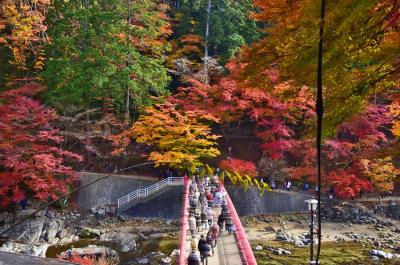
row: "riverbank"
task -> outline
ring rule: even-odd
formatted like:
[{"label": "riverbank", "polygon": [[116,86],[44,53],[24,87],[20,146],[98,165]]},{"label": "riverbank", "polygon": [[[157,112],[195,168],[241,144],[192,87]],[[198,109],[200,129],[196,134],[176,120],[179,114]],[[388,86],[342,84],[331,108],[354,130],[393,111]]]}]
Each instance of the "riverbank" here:
[{"label": "riverbank", "polygon": [[[30,220],[25,222],[7,235],[9,239],[0,244],[0,251],[19,253],[42,257],[58,258],[70,250],[79,253],[85,252],[91,254],[106,253],[118,257],[120,265],[153,264],[159,264],[163,260],[170,261],[163,264],[174,264],[178,253],[179,226],[177,222],[152,219],[125,219],[117,218],[111,215],[95,215],[87,211],[69,211],[53,211],[40,213]],[[7,223],[0,228],[1,230],[30,213],[33,209],[13,213],[1,214],[7,217]]]},{"label": "riverbank", "polygon": [[[328,220],[324,220],[322,226],[322,238],[321,263],[330,265],[381,264],[399,264],[400,260],[395,258],[395,254],[400,254],[400,221],[377,216],[369,217],[368,224],[354,224],[350,222],[340,222]],[[242,220],[245,227],[248,238],[253,248],[258,264],[278,265],[289,264],[308,264],[309,254],[309,225],[308,216],[303,214],[291,214],[287,215],[275,215],[251,217],[247,217]],[[387,253],[390,258],[381,257],[371,250],[383,251],[381,253]]]}]

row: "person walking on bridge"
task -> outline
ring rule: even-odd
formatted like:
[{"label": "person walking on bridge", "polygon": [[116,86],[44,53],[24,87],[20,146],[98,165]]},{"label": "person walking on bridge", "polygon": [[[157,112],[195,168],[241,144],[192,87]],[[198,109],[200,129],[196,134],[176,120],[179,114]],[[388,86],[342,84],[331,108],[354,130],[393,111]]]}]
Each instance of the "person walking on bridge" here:
[{"label": "person walking on bridge", "polygon": [[201,222],[201,217],[199,213],[197,213],[195,214],[196,224],[197,232],[200,232]]},{"label": "person walking on bridge", "polygon": [[188,221],[189,221],[189,230],[190,230],[192,237],[195,233],[196,231],[196,218],[194,217],[195,216],[191,214]]},{"label": "person walking on bridge", "polygon": [[219,233],[219,225],[217,223],[213,223],[213,224],[210,229],[211,235],[215,240],[215,244],[217,244],[217,240]]},{"label": "person walking on bridge", "polygon": [[211,256],[211,247],[208,243],[207,245],[207,241],[204,236],[205,235],[201,235],[201,238],[199,239],[198,246],[198,250],[200,251],[200,255],[201,261],[204,265],[207,265],[208,263],[208,257]]},{"label": "person walking on bridge", "polygon": [[225,225],[226,231],[229,233],[227,234],[231,234],[235,229],[233,219],[231,216],[229,216],[225,218]]},{"label": "person walking on bridge", "polygon": [[212,254],[213,256],[214,254],[214,249],[216,246],[216,240],[212,235],[211,230],[209,230],[209,232],[207,234],[206,238],[207,244],[211,246]]},{"label": "person walking on bridge", "polygon": [[212,207],[208,207],[207,212],[208,225],[211,227],[213,221],[214,215],[214,211],[210,208]]},{"label": "person walking on bridge", "polygon": [[199,256],[196,252],[192,252],[189,254],[188,261],[188,265],[201,265],[201,260]]},{"label": "person walking on bridge", "polygon": [[202,229],[207,229],[208,227],[208,220],[207,213],[205,208],[202,208],[201,215],[201,219]]}]

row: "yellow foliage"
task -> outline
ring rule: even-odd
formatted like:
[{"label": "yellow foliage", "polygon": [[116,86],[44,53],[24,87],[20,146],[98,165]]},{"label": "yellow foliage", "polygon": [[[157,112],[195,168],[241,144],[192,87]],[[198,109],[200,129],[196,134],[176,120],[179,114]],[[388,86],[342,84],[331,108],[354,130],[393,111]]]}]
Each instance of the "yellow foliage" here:
[{"label": "yellow foliage", "polygon": [[400,105],[399,103],[395,101],[390,106],[390,112],[392,115],[394,119],[393,122],[392,132],[396,137],[400,137]]},{"label": "yellow foliage", "polygon": [[[26,69],[26,58],[31,55],[35,58],[34,65],[34,69],[41,70],[43,67],[43,57],[41,56],[36,57],[37,54],[42,54],[44,44],[46,40],[45,30],[48,28],[44,25],[47,12],[47,9],[50,4],[49,0],[22,1],[10,0],[2,0],[0,8],[0,44],[4,45],[12,51],[14,57],[12,62],[21,69]],[[11,32],[1,32],[6,28],[10,28]]]},{"label": "yellow foliage", "polygon": [[376,189],[380,192],[391,192],[394,188],[394,182],[400,175],[400,170],[395,167],[392,162],[392,157],[384,157],[386,158],[372,160],[364,159],[360,160],[364,170],[364,174],[370,179]]},{"label": "yellow foliage", "polygon": [[137,143],[144,143],[155,148],[155,151],[151,152],[149,159],[155,161],[156,165],[167,164],[173,167],[182,168],[187,168],[203,164],[199,160],[203,158],[215,157],[221,153],[216,147],[219,136],[212,133],[210,126],[199,122],[200,117],[194,113],[189,111],[181,113],[175,109],[175,105],[167,102],[146,109],[146,114],[140,116],[137,122],[128,130],[113,139],[125,146],[130,142],[125,139],[136,138]]},{"label": "yellow foliage", "polygon": [[229,178],[230,182],[234,185],[239,184],[243,187],[244,191],[247,191],[248,187],[251,186],[256,187],[260,192],[260,196],[264,195],[265,191],[271,191],[271,189],[268,184],[264,182],[260,183],[256,178],[252,178],[247,175],[243,176],[242,176],[237,172],[231,172],[224,170],[223,170],[219,176],[221,181],[223,181],[225,176]]}]

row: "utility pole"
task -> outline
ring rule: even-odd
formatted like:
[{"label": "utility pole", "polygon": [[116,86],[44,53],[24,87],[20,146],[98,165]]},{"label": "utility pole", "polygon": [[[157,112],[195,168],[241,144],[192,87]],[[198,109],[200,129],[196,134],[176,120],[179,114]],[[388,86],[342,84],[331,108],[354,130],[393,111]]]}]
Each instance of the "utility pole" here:
[{"label": "utility pole", "polygon": [[[126,67],[129,67],[131,58],[130,57],[130,29],[131,9],[131,0],[128,0],[128,6],[127,11],[128,9],[127,16],[127,40],[126,38],[127,44],[127,50]],[[126,89],[125,108],[125,121],[128,125],[129,124],[130,118],[130,112],[129,108],[130,104],[130,92],[129,87],[130,86],[126,85]]]},{"label": "utility pole", "polygon": [[209,83],[209,75],[208,71],[209,66],[208,61],[208,46],[209,28],[209,24],[211,9],[211,0],[208,0],[207,13],[206,31],[205,36],[205,44],[204,63],[204,73],[205,77],[204,79],[204,83],[207,84]]}]

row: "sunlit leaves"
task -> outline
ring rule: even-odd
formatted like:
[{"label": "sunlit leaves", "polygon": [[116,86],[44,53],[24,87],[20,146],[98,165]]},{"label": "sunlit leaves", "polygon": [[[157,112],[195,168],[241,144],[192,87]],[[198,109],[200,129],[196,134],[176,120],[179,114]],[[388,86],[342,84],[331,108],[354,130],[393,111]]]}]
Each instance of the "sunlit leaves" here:
[{"label": "sunlit leaves", "polygon": [[381,193],[389,193],[393,191],[394,187],[394,182],[399,179],[400,174],[400,170],[393,165],[392,161],[392,157],[387,157],[379,159],[372,160],[366,159],[361,159],[361,163],[363,167],[364,173],[371,181],[375,189]]},{"label": "sunlit leaves", "polygon": [[228,158],[230,159],[222,160],[219,165],[222,169],[239,174],[241,174],[237,176],[240,177],[240,175],[248,175],[252,177],[255,177],[257,173],[257,169],[255,164],[252,162],[239,159]]},{"label": "sunlit leaves", "polygon": [[361,191],[370,191],[372,188],[370,181],[366,178],[361,178],[354,175],[351,171],[341,170],[336,171],[331,171],[327,176],[327,180],[333,185],[335,194],[337,196],[340,198],[347,199],[355,198]]},{"label": "sunlit leaves", "polygon": [[[399,24],[399,2],[390,0],[376,0],[372,1],[362,0],[344,0],[327,3],[324,40],[324,61],[323,74],[325,90],[325,102],[324,137],[335,135],[337,126],[355,113],[364,111],[370,100],[381,93],[398,87],[400,72],[398,57],[400,50],[398,43],[400,37]],[[257,1],[253,2],[261,9],[253,16],[257,19],[268,22],[266,30],[269,34],[251,47],[243,49],[241,60],[245,66],[240,77],[254,88],[261,88],[269,91],[274,89],[274,84],[267,74],[272,70],[279,70],[278,80],[283,81],[294,80],[301,85],[308,85],[311,89],[315,84],[315,74],[317,59],[318,35],[320,2],[313,0],[281,1]]]},{"label": "sunlit leaves", "polygon": [[243,190],[246,191],[250,187],[254,187],[258,189],[260,193],[260,197],[264,195],[265,191],[271,191],[271,190],[267,183],[261,183],[255,178],[251,176],[245,175],[243,175],[236,171],[223,170],[219,175],[219,179],[223,182],[226,176],[233,185],[238,185],[242,186]]},{"label": "sunlit leaves", "polygon": [[1,2],[0,11],[0,45],[4,45],[9,48],[13,55],[12,64],[14,64],[21,70],[25,71],[29,69],[32,70],[41,70],[43,67],[44,56],[43,51],[43,46],[47,39],[46,33],[47,27],[45,21],[48,8],[50,4],[50,0],[23,1],[5,0]]},{"label": "sunlit leaves", "polygon": [[139,143],[144,143],[155,148],[150,154],[149,159],[155,161],[157,165],[164,164],[180,168],[187,168],[195,166],[202,165],[201,160],[203,158],[215,157],[220,153],[216,147],[216,141],[219,137],[211,132],[210,126],[199,121],[199,116],[194,112],[190,111],[180,112],[176,109],[176,105],[169,102],[165,102],[146,109],[146,113],[140,116],[138,121],[130,129],[115,137],[117,144],[124,145],[130,142],[125,139],[134,138]]},{"label": "sunlit leaves", "polygon": [[393,117],[393,123],[392,132],[396,137],[400,138],[400,97],[396,97],[390,106],[390,112]]}]

